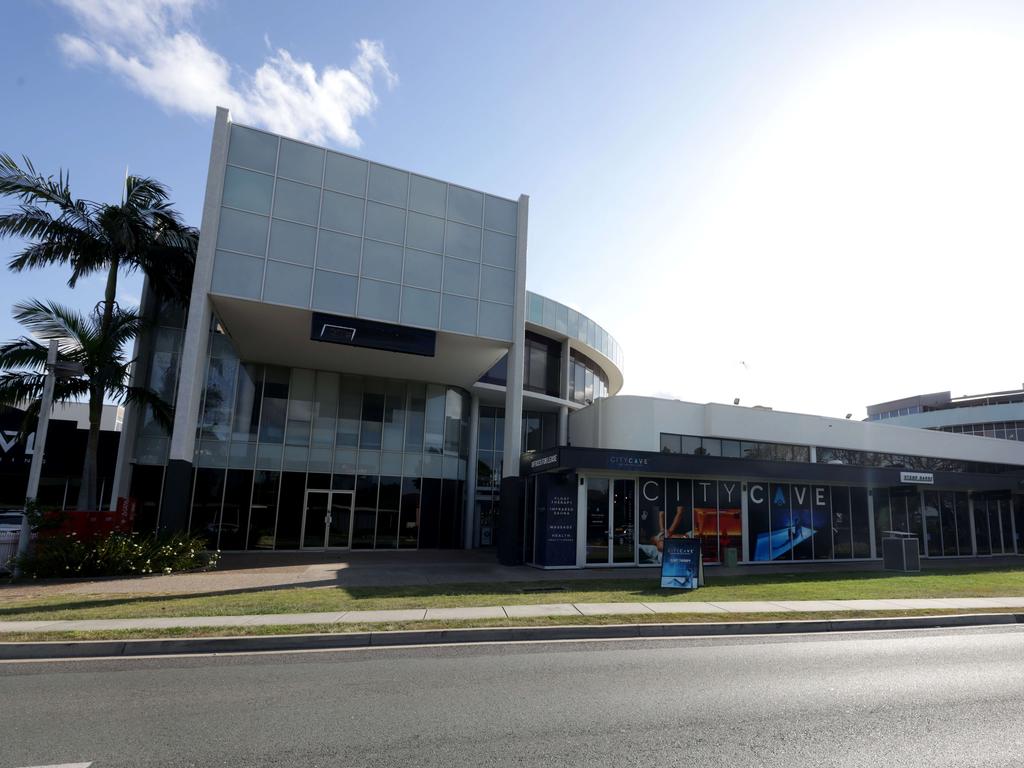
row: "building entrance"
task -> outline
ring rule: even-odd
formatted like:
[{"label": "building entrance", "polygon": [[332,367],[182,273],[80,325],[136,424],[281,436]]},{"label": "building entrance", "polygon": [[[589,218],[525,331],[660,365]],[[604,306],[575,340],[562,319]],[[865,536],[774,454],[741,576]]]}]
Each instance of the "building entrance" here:
[{"label": "building entrance", "polygon": [[586,482],[586,509],[585,514],[586,548],[586,566],[636,565],[635,516],[635,483],[633,479],[617,479],[601,477],[587,477]]},{"label": "building entrance", "polygon": [[306,493],[301,544],[302,549],[349,548],[351,541],[354,494],[350,491],[308,490]]}]

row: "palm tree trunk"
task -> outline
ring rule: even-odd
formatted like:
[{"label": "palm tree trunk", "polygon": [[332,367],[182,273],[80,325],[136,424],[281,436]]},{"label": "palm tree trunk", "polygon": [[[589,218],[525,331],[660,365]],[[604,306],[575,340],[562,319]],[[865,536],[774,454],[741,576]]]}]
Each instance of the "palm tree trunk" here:
[{"label": "palm tree trunk", "polygon": [[103,409],[103,388],[94,387],[90,389],[89,412],[89,428],[83,464],[81,480],[77,502],[77,509],[90,511],[98,509],[97,493],[98,489],[98,447],[100,435]]},{"label": "palm tree trunk", "polygon": [[[77,504],[78,510],[91,510],[98,509],[97,489],[98,481],[98,450],[105,389],[102,385],[94,384],[90,387],[89,412],[89,429]],[[101,336],[106,337],[110,329],[116,295],[119,261],[118,256],[114,255],[111,260],[106,283],[100,330]]]}]

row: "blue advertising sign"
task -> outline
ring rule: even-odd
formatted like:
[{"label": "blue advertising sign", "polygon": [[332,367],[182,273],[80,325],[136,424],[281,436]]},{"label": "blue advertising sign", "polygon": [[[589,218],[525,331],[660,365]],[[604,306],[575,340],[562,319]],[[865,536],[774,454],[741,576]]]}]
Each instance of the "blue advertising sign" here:
[{"label": "blue advertising sign", "polygon": [[661,588],[696,589],[701,585],[701,559],[702,553],[701,542],[700,538],[666,538],[663,542],[661,579]]},{"label": "blue advertising sign", "polygon": [[546,567],[576,567],[577,494],[576,477],[572,473],[564,475],[543,475],[538,478],[536,508],[536,564]]}]

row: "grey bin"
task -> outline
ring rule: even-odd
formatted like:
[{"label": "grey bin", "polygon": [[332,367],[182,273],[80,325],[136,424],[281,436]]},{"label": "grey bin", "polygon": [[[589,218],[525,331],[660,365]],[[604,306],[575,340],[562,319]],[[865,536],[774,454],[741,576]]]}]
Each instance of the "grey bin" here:
[{"label": "grey bin", "polygon": [[913,537],[887,537],[882,539],[883,569],[907,572],[916,572],[921,570],[918,543],[918,539]]},{"label": "grey bin", "polygon": [[733,568],[737,567],[738,561],[738,550],[733,547],[728,547],[724,549],[723,558],[723,565],[728,568]]}]

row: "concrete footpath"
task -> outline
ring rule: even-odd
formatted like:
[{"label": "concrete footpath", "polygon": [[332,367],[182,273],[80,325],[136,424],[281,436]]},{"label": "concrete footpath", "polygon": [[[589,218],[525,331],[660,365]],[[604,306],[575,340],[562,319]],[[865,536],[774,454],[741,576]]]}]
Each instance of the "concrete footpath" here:
[{"label": "concrete footpath", "polygon": [[262,626],[338,625],[341,632],[345,624],[379,624],[430,621],[490,620],[595,616],[734,614],[738,615],[760,613],[784,614],[879,611],[1024,609],[1024,597],[991,597],[985,598],[911,599],[712,602],[687,601],[620,603],[571,603],[445,608],[417,608],[389,610],[321,612],[317,613],[115,619],[0,621],[0,633],[25,633],[193,628],[232,628]]}]

